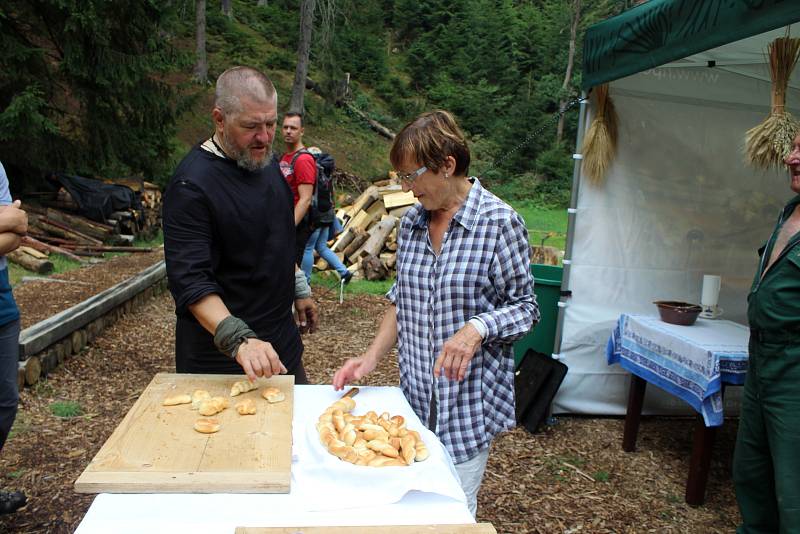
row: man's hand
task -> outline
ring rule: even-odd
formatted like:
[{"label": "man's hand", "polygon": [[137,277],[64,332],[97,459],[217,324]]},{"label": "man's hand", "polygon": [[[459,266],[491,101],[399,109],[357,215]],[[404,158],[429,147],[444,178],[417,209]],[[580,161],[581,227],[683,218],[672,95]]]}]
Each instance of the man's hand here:
[{"label": "man's hand", "polygon": [[308,298],[295,299],[294,306],[295,306],[296,322],[301,333],[312,333],[316,331],[318,327],[318,311],[313,299]]},{"label": "man's hand", "polygon": [[437,379],[441,376],[443,368],[446,377],[451,380],[456,380],[460,381],[464,379],[469,363],[480,346],[482,341],[481,336],[472,324],[468,323],[463,327],[444,343],[441,353],[434,364],[434,375]]},{"label": "man's hand", "polygon": [[335,390],[339,390],[343,389],[345,385],[359,380],[374,370],[377,364],[377,358],[371,357],[367,355],[348,359],[345,363],[335,374],[333,380],[333,385]]},{"label": "man's hand", "polygon": [[249,338],[238,347],[235,359],[242,367],[251,382],[262,376],[268,378],[276,374],[285,374],[287,370],[280,360],[277,354],[270,343],[253,338]]},{"label": "man's hand", "polygon": [[28,217],[26,212],[20,208],[21,204],[21,200],[16,200],[10,205],[0,206],[0,232],[12,232],[21,236],[26,235],[28,228]]}]

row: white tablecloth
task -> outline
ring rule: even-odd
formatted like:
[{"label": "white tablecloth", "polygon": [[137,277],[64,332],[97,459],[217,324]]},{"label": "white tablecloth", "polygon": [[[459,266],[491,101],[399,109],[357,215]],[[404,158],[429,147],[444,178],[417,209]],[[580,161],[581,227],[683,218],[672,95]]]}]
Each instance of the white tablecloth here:
[{"label": "white tablecloth", "polygon": [[723,421],[722,384],[743,385],[748,365],[748,350],[749,328],[727,320],[698,319],[693,326],[683,326],[666,323],[653,316],[622,314],[608,342],[607,355],[609,364],[618,363],[626,370],[684,400],[703,416],[706,426],[720,426]]},{"label": "white tablecloth", "polygon": [[[419,464],[434,474],[435,485],[422,481],[430,491],[411,491],[403,495],[396,484],[385,490],[376,489],[375,483],[362,477],[354,466],[337,466],[335,476],[326,476],[319,469],[321,460],[311,448],[316,445],[309,439],[309,428],[326,407],[341,395],[329,386],[296,386],[293,422],[293,446],[292,491],[288,494],[101,494],[96,497],[76,532],[80,534],[185,532],[200,533],[232,533],[237,526],[286,526],[454,524],[473,523],[473,519],[467,508],[450,459],[439,442],[425,438],[432,453],[429,459]],[[423,428],[398,388],[368,388],[362,388],[357,398],[356,413],[362,413],[358,405],[376,407],[405,416],[411,429]],[[374,468],[367,476],[375,476],[377,471],[411,469],[417,466],[406,468]]]}]

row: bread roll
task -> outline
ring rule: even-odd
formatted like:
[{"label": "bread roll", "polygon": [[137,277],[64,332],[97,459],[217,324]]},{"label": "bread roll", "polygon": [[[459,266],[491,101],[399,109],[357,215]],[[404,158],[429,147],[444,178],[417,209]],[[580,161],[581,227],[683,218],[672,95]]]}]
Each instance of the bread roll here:
[{"label": "bread roll", "polygon": [[182,395],[177,395],[169,397],[163,400],[162,405],[165,406],[172,406],[186,404],[191,403],[192,399],[190,395],[184,394]]},{"label": "bread roll", "polygon": [[258,388],[258,384],[255,382],[251,382],[248,380],[242,380],[234,383],[231,388],[230,395],[232,397],[254,390]]},{"label": "bread roll", "polygon": [[209,416],[214,415],[226,409],[229,405],[228,400],[222,397],[214,397],[212,398],[201,402],[199,406],[199,411],[200,415]]},{"label": "bread roll", "polygon": [[368,462],[368,466],[375,467],[398,466],[405,466],[405,463],[401,460],[395,458],[391,458],[384,456],[378,456],[372,460]]},{"label": "bread roll", "polygon": [[212,397],[209,392],[205,390],[196,390],[191,397],[191,404],[192,402],[191,409],[194,410],[198,410],[201,402],[208,400]]},{"label": "bread roll", "polygon": [[247,398],[237,403],[235,406],[236,411],[241,415],[252,415],[256,414],[257,410],[256,404],[254,400],[250,398]]},{"label": "bread roll", "polygon": [[413,436],[416,440],[415,446],[416,452],[415,457],[415,461],[423,461],[427,459],[430,455],[429,451],[420,436],[418,432],[409,429],[409,434]]},{"label": "bread roll", "polygon": [[348,445],[352,446],[357,439],[357,435],[355,429],[353,425],[348,423],[342,431],[340,435],[342,440]]},{"label": "bread roll", "polygon": [[411,435],[409,434],[399,439],[401,440],[400,451],[403,458],[407,465],[411,465],[415,461],[416,455],[416,439]]},{"label": "bread roll", "polygon": [[220,427],[219,420],[211,418],[205,419],[202,418],[197,420],[194,424],[194,428],[197,432],[207,434],[215,433],[219,431]]},{"label": "bread roll", "polygon": [[399,458],[399,452],[389,444],[383,441],[377,440],[372,440],[367,443],[367,447],[372,450],[380,453],[386,456],[393,458]]},{"label": "bread roll", "polygon": [[337,409],[333,414],[333,422],[335,427],[338,432],[342,432],[346,424],[344,420],[342,411]]},{"label": "bread roll", "polygon": [[283,392],[279,389],[274,387],[269,387],[264,389],[261,393],[262,397],[266,399],[270,403],[277,403],[285,400],[285,396]]}]

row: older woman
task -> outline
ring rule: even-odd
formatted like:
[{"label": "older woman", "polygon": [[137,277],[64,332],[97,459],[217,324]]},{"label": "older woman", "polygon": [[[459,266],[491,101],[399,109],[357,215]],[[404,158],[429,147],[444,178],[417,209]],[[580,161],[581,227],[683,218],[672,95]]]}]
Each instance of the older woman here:
[{"label": "older woman", "polygon": [[477,178],[468,177],[470,154],[464,136],[449,112],[435,111],[423,114],[403,128],[394,141],[389,157],[405,191],[412,191],[419,201],[403,218],[398,238],[397,279],[387,296],[392,303],[383,318],[375,338],[363,356],[349,359],[335,374],[333,384],[338,390],[375,369],[378,361],[398,343],[401,386],[415,413],[438,435],[453,459],[472,512],[475,516],[478,491],[488,457],[491,440],[499,433],[515,426],[514,393],[514,362],[511,342],[523,336],[539,318],[529,267],[529,247],[524,222],[512,208],[481,186]]}]

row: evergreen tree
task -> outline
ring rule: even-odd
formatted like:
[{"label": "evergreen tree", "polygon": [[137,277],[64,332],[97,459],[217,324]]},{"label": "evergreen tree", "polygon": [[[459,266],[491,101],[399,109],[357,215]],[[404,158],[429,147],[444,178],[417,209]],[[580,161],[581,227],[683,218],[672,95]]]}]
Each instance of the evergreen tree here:
[{"label": "evergreen tree", "polygon": [[174,89],[165,80],[166,75],[181,64],[170,43],[170,30],[175,21],[173,11],[162,2],[150,1],[117,3],[98,0],[50,0],[26,1],[8,0],[0,8],[0,109],[0,161],[16,170],[15,175],[36,178],[45,170],[63,170],[91,175],[109,176],[140,173],[151,179],[169,172],[175,122],[180,106]]}]

